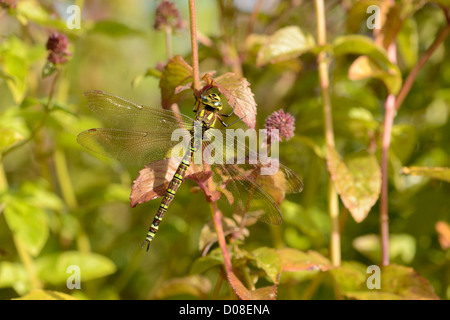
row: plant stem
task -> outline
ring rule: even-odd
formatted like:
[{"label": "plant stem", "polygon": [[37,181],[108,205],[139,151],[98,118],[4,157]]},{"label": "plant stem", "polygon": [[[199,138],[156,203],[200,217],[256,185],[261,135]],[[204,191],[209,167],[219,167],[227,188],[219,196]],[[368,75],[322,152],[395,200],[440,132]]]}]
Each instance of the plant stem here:
[{"label": "plant stem", "polygon": [[51,107],[53,99],[56,83],[61,71],[58,69],[52,81],[50,89],[49,96],[47,103],[43,105],[44,109],[44,113],[40,121],[36,126],[31,132],[28,138],[20,141],[12,146],[8,149],[3,152],[1,156],[2,158],[6,155],[14,150],[23,146],[32,140],[44,125],[48,116],[51,111]]},{"label": "plant stem", "polygon": [[[325,135],[327,150],[333,149],[335,146],[333,129],[331,101],[329,91],[329,78],[327,57],[325,50],[319,53],[317,60],[318,63],[321,93],[323,102],[324,124]],[[341,262],[340,237],[339,224],[339,214],[338,195],[331,177],[328,178],[328,208],[331,221],[331,242],[330,246],[331,254],[331,259],[334,266],[339,266]],[[316,10],[318,45],[320,46],[326,44],[326,27],[324,1],[322,0],[315,0]]]},{"label": "plant stem", "polygon": [[213,218],[214,224],[216,231],[218,239],[219,246],[221,250],[224,261],[225,269],[227,274],[232,273],[232,268],[230,256],[227,248],[224,234],[222,226],[222,214],[220,210],[218,209],[217,204],[216,202],[211,202],[211,207]]},{"label": "plant stem", "polygon": [[13,239],[20,258],[25,268],[30,279],[32,289],[38,289],[42,288],[42,284],[39,278],[36,270],[35,265],[31,257],[25,248],[21,241],[17,236],[13,234]]},{"label": "plant stem", "polygon": [[69,172],[67,166],[66,158],[64,153],[60,147],[56,147],[54,153],[54,158],[57,176],[63,197],[65,201],[69,208],[69,209],[74,210],[77,206],[77,202],[74,191],[72,185]]},{"label": "plant stem", "polygon": [[382,265],[385,266],[389,265],[390,261],[389,254],[389,227],[388,204],[388,159],[392,128],[395,115],[395,97],[393,94],[389,94],[385,103],[385,115],[383,127],[384,127],[382,141],[381,170],[381,175],[382,181],[380,199],[380,233],[381,243]]},{"label": "plant stem", "polygon": [[[392,128],[396,112],[395,108],[396,102],[395,94],[389,93],[385,101],[385,113],[383,125],[382,145],[381,156],[381,180],[380,207],[380,231],[381,253],[381,262],[384,267],[390,264],[389,250],[389,225],[388,202],[388,162]],[[397,53],[395,39],[393,39],[391,43],[387,44],[387,51],[388,59],[394,64],[396,64],[396,57]],[[387,0],[383,3],[387,9],[388,4],[393,4],[393,0]],[[377,42],[380,38],[380,34],[376,33]]]},{"label": "plant stem", "polygon": [[398,110],[401,106],[404,100],[409,92],[416,77],[418,73],[438,47],[443,42],[450,32],[450,21],[447,21],[447,25],[443,28],[433,43],[427,50],[419,60],[417,64],[413,68],[410,72],[405,81],[397,97],[395,105],[395,109]]},{"label": "plant stem", "polygon": [[[191,43],[192,56],[193,72],[194,81],[193,88],[195,93],[200,87],[199,71],[198,54],[197,35],[196,26],[195,0],[189,0],[190,21]],[[226,246],[226,242],[223,230],[221,221],[222,217],[222,213],[218,208],[216,202],[211,202],[211,208],[219,245],[221,249],[224,260],[225,267],[227,274],[232,272],[231,260]]]},{"label": "plant stem", "polygon": [[172,28],[170,27],[166,27],[165,29],[165,33],[166,51],[166,55],[168,61],[172,56]]},{"label": "plant stem", "polygon": [[[380,198],[380,233],[381,243],[382,265],[386,266],[390,264],[389,249],[389,227],[388,204],[388,158],[391,139],[391,133],[394,120],[397,111],[401,106],[404,100],[409,92],[418,73],[438,47],[445,39],[450,32],[450,21],[447,9],[443,8],[446,18],[447,24],[424,54],[413,68],[407,77],[397,97],[390,93],[385,102],[385,116],[383,126],[382,148],[381,163],[382,182]],[[394,41],[388,46],[388,57],[391,62],[396,63],[396,46]]]},{"label": "plant stem", "polygon": [[196,17],[195,0],[188,0],[189,2],[190,23],[191,43],[192,60],[193,72],[193,76],[194,80],[193,85],[194,92],[196,92],[200,87],[199,69],[198,52],[198,47],[196,21]]}]

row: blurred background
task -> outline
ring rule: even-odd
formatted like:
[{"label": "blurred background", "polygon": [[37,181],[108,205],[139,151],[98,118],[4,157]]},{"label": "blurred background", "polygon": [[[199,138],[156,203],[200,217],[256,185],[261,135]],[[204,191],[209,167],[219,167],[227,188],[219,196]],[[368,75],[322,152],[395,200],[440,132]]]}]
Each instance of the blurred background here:
[{"label": "blurred background", "polygon": [[[121,1],[4,1],[0,2],[0,140],[2,151],[0,237],[0,299],[17,298],[36,288],[60,291],[81,299],[208,298],[221,273],[216,269],[192,277],[192,266],[203,255],[199,244],[204,226],[211,221],[210,209],[202,192],[193,192],[194,181],[186,181],[180,188],[148,253],[139,248],[161,201],[154,200],[130,209],[129,200],[130,188],[140,169],[89,153],[76,142],[76,135],[87,129],[110,126],[86,108],[83,92],[94,89],[103,90],[138,103],[154,107],[161,106],[158,74],[171,55],[179,54],[191,65],[188,1],[174,0],[183,22],[170,36],[170,55],[165,30],[154,30],[155,11],[160,1],[141,0]],[[282,62],[257,65],[258,46],[265,38],[284,26],[296,25],[306,34],[317,36],[314,1],[220,1],[197,1],[197,24],[199,35],[200,73],[215,70],[217,76],[227,72],[241,73],[250,83],[257,105],[257,128],[262,128],[267,117],[281,108],[295,117],[295,137],[280,144],[281,161],[299,175],[306,187],[301,194],[287,196],[280,206],[285,220],[280,228],[257,223],[249,227],[249,234],[240,246],[248,251],[262,246],[316,251],[327,257],[329,253],[330,225],[327,209],[327,172],[324,158],[323,118],[315,54],[310,53]],[[450,210],[448,182],[401,174],[402,166],[450,166],[450,75],[449,40],[438,49],[421,71],[395,120],[389,165],[389,206],[392,262],[409,266],[429,280],[437,295],[444,300],[450,298],[450,251],[439,240],[439,221],[449,224]],[[378,80],[348,80],[348,69],[355,56],[337,57],[331,64],[331,89],[336,142],[343,153],[373,146],[378,157],[386,90]],[[440,6],[427,2],[406,18],[398,36],[398,64],[403,76],[409,72],[446,22]],[[379,208],[377,203],[363,222],[356,223],[341,203],[342,259],[366,265],[380,264],[379,231]],[[357,1],[325,1],[329,43],[343,34],[373,34],[365,26],[366,13],[352,9]],[[302,272],[283,274],[278,291],[280,299],[333,298],[332,282],[327,282],[311,294],[312,275]],[[54,31],[68,36],[67,61],[53,67],[53,73],[43,76],[43,70],[49,68],[46,42]],[[75,260],[81,271],[81,290],[68,290],[66,283],[69,273],[62,267]],[[69,29],[67,7],[77,5],[81,10],[80,29]],[[191,116],[193,100],[190,96],[179,103],[180,112]],[[257,18],[251,16],[257,2],[261,4]],[[196,289],[174,290],[174,282],[178,289],[184,286]],[[221,297],[227,297],[227,289],[223,287]]]}]

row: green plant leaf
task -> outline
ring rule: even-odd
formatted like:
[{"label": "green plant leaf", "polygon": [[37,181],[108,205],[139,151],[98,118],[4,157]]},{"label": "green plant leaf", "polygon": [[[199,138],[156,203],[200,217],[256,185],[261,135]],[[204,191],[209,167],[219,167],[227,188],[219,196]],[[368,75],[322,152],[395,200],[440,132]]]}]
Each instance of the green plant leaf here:
[{"label": "green plant leaf", "polygon": [[[370,73],[375,74],[377,78],[381,79],[390,93],[397,94],[401,87],[402,81],[401,73],[398,67],[389,61],[386,51],[382,47],[378,46],[368,37],[357,35],[348,35],[344,36],[341,36],[336,39],[333,44],[333,50],[335,55],[354,54],[369,57],[361,61],[357,62],[360,68],[364,67],[366,69],[364,73]],[[356,73],[354,69],[352,73]]]},{"label": "green plant leaf", "polygon": [[402,172],[403,174],[419,176],[424,176],[445,181],[450,182],[450,168],[444,167],[420,167],[412,166],[410,167],[403,167]]},{"label": "green plant leaf", "polygon": [[26,290],[29,286],[30,281],[27,273],[23,265],[18,263],[14,263],[6,261],[0,262],[0,288],[12,287],[18,292],[24,291],[22,289]]},{"label": "green plant leaf", "polygon": [[113,37],[136,36],[140,36],[144,35],[144,32],[140,30],[132,28],[124,24],[117,21],[111,20],[103,20],[101,21],[97,21],[94,25],[90,30],[90,32],[99,33],[109,36]]},{"label": "green plant leaf", "polygon": [[[416,250],[416,241],[413,236],[406,234],[391,234],[389,241],[389,256],[392,261],[400,261],[408,264],[412,262],[415,256]],[[375,262],[379,261],[381,254],[380,236],[373,234],[368,234],[366,235],[360,236],[354,239],[352,243],[353,247],[359,252],[370,259]]]},{"label": "green plant leaf", "polygon": [[76,251],[67,251],[59,253],[53,254],[38,258],[36,261],[36,265],[40,279],[48,283],[55,285],[66,283],[72,273],[68,272],[68,266],[77,266],[80,271],[80,278],[81,282],[104,277],[114,273],[116,271],[116,267],[110,259],[104,256],[94,253],[83,253]]},{"label": "green plant leaf", "polygon": [[176,296],[182,295],[186,295],[193,296],[197,298],[202,300],[206,299],[211,289],[211,284],[208,278],[204,277],[200,275],[192,275],[186,277],[178,278],[174,278],[167,281],[160,285],[157,290],[153,297],[155,299],[165,299]]},{"label": "green plant leaf", "polygon": [[49,234],[47,216],[46,212],[42,209],[26,202],[22,197],[8,196],[6,199],[6,206],[4,210],[4,214],[9,228],[14,235],[20,240],[26,250],[33,256],[37,256],[46,242]]},{"label": "green plant leaf", "polygon": [[318,253],[314,251],[310,251],[304,252],[296,249],[288,248],[278,249],[277,251],[280,257],[283,272],[288,271],[319,270],[324,271],[329,270],[332,266],[329,260]]},{"label": "green plant leaf", "polygon": [[190,273],[193,274],[199,274],[204,272],[209,269],[219,265],[223,265],[223,258],[221,254],[220,248],[216,248],[210,252],[205,256],[196,259],[191,268]]},{"label": "green plant leaf", "polygon": [[273,63],[293,59],[310,50],[315,46],[315,39],[310,35],[305,33],[297,26],[289,26],[278,30],[268,38],[266,42],[258,52],[257,60],[257,64],[259,67],[268,63]]},{"label": "green plant leaf", "polygon": [[370,210],[377,200],[379,196],[381,185],[381,172],[377,160],[375,156],[364,151],[360,151],[347,156],[342,160],[337,151],[333,148],[329,148],[327,161],[328,169],[343,203],[350,212],[356,222],[360,222],[364,220],[368,214]]},{"label": "green plant leaf", "polygon": [[389,266],[381,267],[379,273],[380,289],[368,289],[367,282],[374,273],[369,270],[366,266],[356,262],[343,262],[341,266],[333,269],[329,271],[334,278],[342,294],[347,298],[364,300],[368,299],[379,300],[415,300],[430,299],[434,300],[439,298],[434,292],[433,288],[427,280],[411,268],[394,264],[390,264]]},{"label": "green plant leaf", "polygon": [[233,272],[228,274],[228,279],[231,286],[238,297],[243,300],[276,300],[277,287],[276,285],[259,288],[254,290],[250,290],[246,288]]},{"label": "green plant leaf", "polygon": [[367,19],[374,13],[367,13],[368,6],[374,5],[381,6],[384,0],[360,0],[352,3],[350,10],[348,12],[346,21],[347,25],[347,30],[351,33],[359,33],[362,23],[367,21]]},{"label": "green plant leaf", "polygon": [[12,300],[77,300],[77,299],[65,293],[55,291],[36,289],[31,291],[27,294],[19,298]]},{"label": "green plant leaf", "polygon": [[159,86],[161,90],[161,100],[163,108],[168,108],[174,103],[180,101],[183,95],[177,92],[177,88],[187,85],[193,81],[193,69],[188,63],[184,61],[182,57],[177,55],[170,60],[164,68],[160,78]]},{"label": "green plant leaf", "polygon": [[0,128],[0,152],[2,152],[9,148],[18,142],[24,139],[24,138],[20,133],[13,129],[7,128]]},{"label": "green plant leaf", "polygon": [[155,68],[148,68],[145,73],[139,75],[135,77],[132,81],[132,88],[137,88],[141,82],[141,81],[147,77],[152,77],[160,79],[162,74],[163,73],[159,70]]},{"label": "green plant leaf", "polygon": [[261,247],[253,251],[251,253],[254,258],[257,266],[264,270],[274,284],[278,284],[280,274],[282,270],[282,266],[280,257],[276,250],[271,248]]},{"label": "green plant leaf", "polygon": [[229,105],[233,108],[236,115],[244,119],[241,120],[250,128],[254,129],[256,125],[256,104],[253,93],[250,88],[250,83],[244,78],[240,78],[232,73],[226,73],[216,78],[212,78],[208,72],[203,78],[206,83],[206,87],[215,87],[224,95],[227,100]]}]

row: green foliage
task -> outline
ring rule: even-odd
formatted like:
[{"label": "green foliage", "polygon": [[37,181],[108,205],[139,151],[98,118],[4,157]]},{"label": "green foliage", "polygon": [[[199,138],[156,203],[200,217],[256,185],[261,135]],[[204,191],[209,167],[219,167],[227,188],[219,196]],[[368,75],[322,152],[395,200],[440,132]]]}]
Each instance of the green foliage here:
[{"label": "green foliage", "polygon": [[[410,85],[405,80],[449,23],[449,1],[397,1],[380,12],[387,22],[377,31],[366,28],[368,5],[384,5],[384,1],[353,1],[326,3],[327,44],[318,45],[316,8],[307,1],[280,1],[275,11],[245,12],[231,1],[197,1],[200,72],[200,88],[193,90],[194,73],[188,30],[152,30],[156,2],[141,1],[94,4],[84,1],[80,30],[67,28],[66,2],[54,1],[45,5],[35,0],[24,0],[9,8],[0,8],[0,298],[7,299],[331,299],[449,299],[450,209],[448,198],[450,190],[450,41],[444,39],[419,69]],[[227,259],[218,245],[219,237],[202,186],[189,179],[182,184],[147,255],[139,248],[160,201],[153,200],[130,209],[129,192],[141,169],[88,153],[76,143],[76,135],[87,129],[111,126],[86,109],[83,91],[101,89],[156,108],[175,108],[190,116],[195,95],[212,86],[243,121],[238,126],[262,129],[269,114],[281,108],[296,118],[294,138],[280,144],[281,161],[299,175],[306,188],[298,195],[273,194],[285,217],[281,226],[271,226],[225,212],[221,223],[233,272],[226,271]],[[388,170],[389,245],[390,265],[381,267],[380,220],[380,195],[385,106],[388,95],[400,95],[406,86],[412,85],[403,103],[398,106],[390,135]],[[322,53],[329,68],[329,87],[335,146],[325,144],[323,103],[317,58]],[[330,232],[328,179],[332,179],[339,196],[341,265],[333,265],[329,247],[336,235]],[[56,30],[69,38],[67,62],[56,64],[48,60],[47,37]],[[380,289],[368,288],[368,265],[380,265]],[[70,265],[81,269],[81,289],[69,289]],[[396,62],[389,56],[387,46],[394,40],[397,46]],[[175,0],[184,19],[188,17],[187,7]]]}]

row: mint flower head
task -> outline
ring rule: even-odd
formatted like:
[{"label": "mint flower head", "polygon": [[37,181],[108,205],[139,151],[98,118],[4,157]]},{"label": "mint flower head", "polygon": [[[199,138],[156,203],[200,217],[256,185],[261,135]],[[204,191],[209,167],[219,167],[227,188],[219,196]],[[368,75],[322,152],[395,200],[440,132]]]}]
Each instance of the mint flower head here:
[{"label": "mint flower head", "polygon": [[276,129],[278,130],[278,140],[281,142],[283,138],[287,141],[294,136],[295,126],[295,118],[291,115],[289,113],[285,113],[281,108],[280,110],[274,112],[267,118],[265,123],[264,128],[267,129],[267,133],[270,134],[271,130]]},{"label": "mint flower head", "polygon": [[66,36],[62,34],[56,32],[51,34],[48,39],[46,45],[46,49],[50,51],[48,58],[48,61],[56,65],[61,64],[67,62],[66,56],[71,56],[67,49],[69,42]]},{"label": "mint flower head", "polygon": [[183,28],[183,21],[181,17],[180,13],[177,8],[173,2],[167,0],[163,0],[158,6],[156,10],[154,29],[159,30],[163,30],[166,28],[170,28],[174,30],[178,30]]}]

